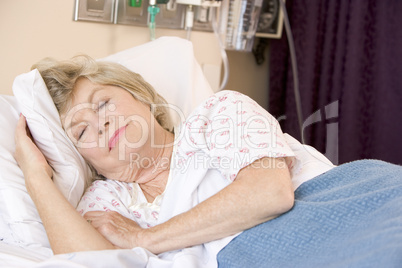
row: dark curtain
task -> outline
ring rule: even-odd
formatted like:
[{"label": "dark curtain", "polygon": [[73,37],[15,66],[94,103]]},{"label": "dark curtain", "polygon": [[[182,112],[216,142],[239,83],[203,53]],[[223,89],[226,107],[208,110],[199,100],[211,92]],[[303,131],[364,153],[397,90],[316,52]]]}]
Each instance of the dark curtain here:
[{"label": "dark curtain", "polygon": [[285,31],[280,40],[272,40],[270,44],[270,81],[269,110],[280,122],[283,130],[306,144],[311,145],[323,153],[337,164],[359,159],[378,159],[402,165],[402,4],[401,0],[287,0],[286,3],[295,44],[298,66],[301,99],[304,124],[302,138],[299,131],[293,85],[290,56]]}]

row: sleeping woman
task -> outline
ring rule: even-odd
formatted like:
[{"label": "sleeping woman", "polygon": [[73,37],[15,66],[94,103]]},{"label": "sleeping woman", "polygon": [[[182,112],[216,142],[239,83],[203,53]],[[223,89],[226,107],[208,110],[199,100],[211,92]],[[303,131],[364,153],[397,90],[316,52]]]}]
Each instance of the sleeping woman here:
[{"label": "sleeping woman", "polygon": [[332,168],[332,164],[322,155],[310,147],[301,144],[288,135],[282,133],[278,123],[270,114],[249,97],[235,91],[221,91],[205,100],[179,126],[172,126],[166,101],[139,75],[118,64],[95,61],[85,55],[67,61],[43,60],[34,66],[41,73],[60,115],[64,130],[93,171],[94,181],[83,196],[78,208],[72,207],[52,182],[52,169],[31,138],[24,116],[20,116],[16,132],[16,158],[24,174],[28,191],[36,206],[45,228],[53,251],[57,254],[81,251],[141,247],[154,254],[177,252],[186,248],[190,250],[200,245],[216,259],[216,253],[228,243],[233,236],[245,230],[272,219],[292,209],[294,201],[294,190],[302,183]]}]

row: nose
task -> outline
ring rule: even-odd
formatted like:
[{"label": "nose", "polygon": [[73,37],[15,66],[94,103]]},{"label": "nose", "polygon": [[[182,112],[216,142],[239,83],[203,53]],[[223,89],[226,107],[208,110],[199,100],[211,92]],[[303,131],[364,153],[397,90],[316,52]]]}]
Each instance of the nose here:
[{"label": "nose", "polygon": [[100,136],[101,135],[102,135],[108,127],[109,127],[110,123],[111,122],[107,121],[103,124],[103,126],[101,125],[98,132]]}]

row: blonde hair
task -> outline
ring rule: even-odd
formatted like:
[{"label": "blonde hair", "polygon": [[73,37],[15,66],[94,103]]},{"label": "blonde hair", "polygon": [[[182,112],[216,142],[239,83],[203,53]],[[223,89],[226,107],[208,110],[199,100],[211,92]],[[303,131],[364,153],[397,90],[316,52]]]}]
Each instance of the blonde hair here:
[{"label": "blonde hair", "polygon": [[82,77],[89,79],[92,82],[97,84],[117,86],[126,90],[133,95],[134,98],[150,106],[154,104],[152,111],[155,118],[160,125],[168,131],[172,131],[173,124],[170,118],[165,99],[155,91],[155,89],[138,74],[117,63],[102,61],[96,61],[90,57],[85,55],[81,55],[66,61],[60,61],[50,58],[46,58],[32,66],[32,69],[38,69],[46,85],[60,115],[65,114],[71,107],[74,86],[78,79]]}]

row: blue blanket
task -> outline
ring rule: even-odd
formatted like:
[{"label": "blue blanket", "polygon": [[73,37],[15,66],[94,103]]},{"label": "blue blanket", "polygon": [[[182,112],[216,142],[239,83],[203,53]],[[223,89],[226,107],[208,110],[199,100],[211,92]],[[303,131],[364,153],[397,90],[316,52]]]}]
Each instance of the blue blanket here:
[{"label": "blue blanket", "polygon": [[245,231],[228,244],[218,255],[219,267],[354,267],[402,267],[402,166],[395,165],[376,160],[361,160],[341,165],[301,185],[295,192],[295,204],[292,210],[273,220],[267,222]]}]

